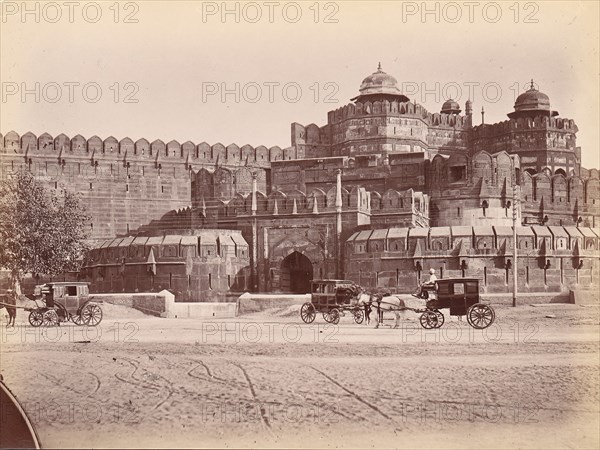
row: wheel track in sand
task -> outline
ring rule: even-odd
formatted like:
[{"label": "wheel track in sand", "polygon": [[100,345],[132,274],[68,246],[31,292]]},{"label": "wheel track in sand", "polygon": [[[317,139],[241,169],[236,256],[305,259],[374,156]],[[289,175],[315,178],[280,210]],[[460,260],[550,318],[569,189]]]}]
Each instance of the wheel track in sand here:
[{"label": "wheel track in sand", "polygon": [[[61,362],[60,365],[70,367],[77,370],[79,373],[83,373],[89,375],[93,378],[95,382],[95,386],[91,392],[81,392],[73,387],[65,385],[58,379],[47,373],[43,373],[38,371],[39,374],[52,381],[56,384],[64,388],[87,398],[94,395],[99,390],[101,386],[101,382],[98,376],[92,372],[80,369],[82,368],[68,363]],[[56,363],[56,361],[50,361],[46,359],[42,359],[38,358],[38,361],[43,361],[52,365]]]},{"label": "wheel track in sand", "polygon": [[323,376],[333,384],[341,389],[350,395],[351,397],[367,406],[371,409],[376,412],[383,417],[395,423],[394,419],[382,411],[376,406],[364,399],[359,395],[342,384],[324,372],[308,364],[308,367]]},{"label": "wheel track in sand", "polygon": [[[194,378],[204,381],[217,381],[221,384],[230,385],[247,388],[248,384],[246,378],[246,383],[242,384],[236,380],[228,380],[215,376],[209,366],[203,360],[193,360],[191,361],[199,363],[186,373],[193,378]],[[350,417],[334,408],[332,408],[330,404],[325,402],[318,402],[307,400],[303,398],[305,404],[319,409],[324,409],[332,413],[340,416],[348,420],[353,420]],[[262,402],[270,405],[281,406],[297,405],[304,406],[304,404],[297,400],[284,402],[271,400],[271,401]],[[205,376],[200,376],[193,374],[194,371],[201,366],[203,367],[207,375]],[[290,394],[278,388],[279,393],[284,396],[288,396]],[[279,373],[281,372],[259,368],[261,370],[273,373]],[[235,365],[239,368],[241,368],[231,361],[226,361],[228,364]],[[212,378],[207,379],[207,376]]]},{"label": "wheel track in sand", "polygon": [[[151,407],[152,411],[157,409],[170,399],[174,392],[171,381],[162,376],[152,372],[144,368],[140,368],[139,362],[128,358],[120,357],[120,359],[128,363],[134,367],[134,370],[128,375],[133,381],[126,380],[115,373],[114,376],[119,380],[143,389],[148,389],[160,392],[165,388],[167,391],[167,395]],[[134,376],[138,371],[142,371],[157,379],[164,380],[165,384],[164,386],[160,385],[160,384],[141,379]]]},{"label": "wheel track in sand", "polygon": [[[236,380],[228,380],[214,375],[212,371],[208,365],[204,361],[200,360],[190,360],[190,361],[198,364],[193,367],[187,371],[187,375],[193,378],[198,379],[204,381],[208,381],[228,385],[235,385],[240,387],[243,385]],[[194,374],[194,371],[200,367],[204,367],[203,368],[206,373],[205,377],[201,375],[199,376]]]},{"label": "wheel track in sand", "polygon": [[274,437],[276,437],[272,429],[264,407],[262,403],[258,398],[252,381],[247,371],[241,364],[234,362],[229,361],[229,363],[239,368],[242,373],[246,379],[249,390],[253,398],[253,400],[259,404],[260,408],[261,419],[265,429]]}]

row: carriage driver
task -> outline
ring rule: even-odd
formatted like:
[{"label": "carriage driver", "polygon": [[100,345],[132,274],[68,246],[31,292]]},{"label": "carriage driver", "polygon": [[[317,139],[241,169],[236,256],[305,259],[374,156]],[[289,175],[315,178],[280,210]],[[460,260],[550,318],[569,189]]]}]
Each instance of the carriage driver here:
[{"label": "carriage driver", "polygon": [[413,295],[419,298],[423,298],[423,294],[425,290],[424,288],[434,288],[437,277],[435,273],[435,269],[434,268],[430,268],[429,272],[430,276],[428,281],[426,282],[421,283],[417,289],[417,290]]},{"label": "carriage driver", "polygon": [[424,283],[424,285],[433,287],[434,286],[436,281],[437,281],[437,277],[435,274],[435,270],[434,268],[430,268],[429,273],[430,273],[430,277],[428,282]]}]

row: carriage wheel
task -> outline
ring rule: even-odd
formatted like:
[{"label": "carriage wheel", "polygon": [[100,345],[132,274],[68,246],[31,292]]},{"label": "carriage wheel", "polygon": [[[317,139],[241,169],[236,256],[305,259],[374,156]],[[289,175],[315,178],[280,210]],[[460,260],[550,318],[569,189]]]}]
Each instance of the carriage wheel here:
[{"label": "carriage wheel", "polygon": [[361,309],[358,308],[353,310],[353,314],[354,322],[357,324],[361,324],[364,320],[364,311]]},{"label": "carriage wheel", "polygon": [[489,305],[478,303],[471,306],[467,311],[467,320],[469,324],[474,328],[479,329],[484,329],[490,326],[494,322],[495,318],[495,312]]},{"label": "carriage wheel", "polygon": [[426,329],[430,329],[437,328],[442,325],[438,325],[439,321],[438,316],[434,311],[429,310],[422,313],[419,319],[422,327]]},{"label": "carriage wheel", "polygon": [[445,320],[444,314],[441,311],[437,310],[432,311],[436,314],[438,322],[438,324],[436,328],[439,328],[444,324]]},{"label": "carriage wheel", "polygon": [[34,310],[30,312],[29,317],[28,319],[30,324],[34,327],[38,327],[42,325],[43,323],[43,313],[38,310]]},{"label": "carriage wheel", "polygon": [[71,314],[70,317],[72,321],[74,324],[79,326],[84,325],[86,324],[85,320],[82,315],[83,314]]},{"label": "carriage wheel", "polygon": [[330,309],[332,310],[324,311],[322,313],[324,320],[328,323],[336,324],[339,323],[340,315],[339,310],[335,308]]},{"label": "carriage wheel", "polygon": [[101,322],[103,315],[101,308],[97,305],[93,304],[88,304],[82,309],[81,316],[85,322],[86,325],[93,326],[97,326]]},{"label": "carriage wheel", "polygon": [[304,322],[308,324],[313,322],[314,321],[316,316],[316,312],[313,304],[309,302],[307,302],[302,305],[300,312],[301,317]]},{"label": "carriage wheel", "polygon": [[330,323],[336,325],[339,323],[341,315],[340,311],[336,308],[334,308],[329,312],[330,320],[331,318]]},{"label": "carriage wheel", "polygon": [[59,319],[58,315],[54,309],[51,309],[43,313],[43,326],[47,327],[51,326],[55,326],[59,324]]}]

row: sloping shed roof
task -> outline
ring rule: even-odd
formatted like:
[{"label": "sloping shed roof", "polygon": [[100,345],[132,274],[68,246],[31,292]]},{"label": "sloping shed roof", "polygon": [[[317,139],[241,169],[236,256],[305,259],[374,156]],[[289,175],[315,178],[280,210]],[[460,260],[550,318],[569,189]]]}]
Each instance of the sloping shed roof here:
[{"label": "sloping shed roof", "polygon": [[538,225],[533,225],[532,228],[534,232],[537,236],[547,236],[551,237],[552,235],[550,231],[547,227]]},{"label": "sloping shed roof", "polygon": [[196,246],[198,242],[197,237],[198,236],[196,236],[185,235],[181,237],[181,242],[179,243],[183,246]]},{"label": "sloping shed roof", "polygon": [[473,227],[473,231],[475,236],[493,236],[494,234],[492,227],[493,226],[487,225],[489,226],[475,226]]},{"label": "sloping shed roof", "polygon": [[110,247],[118,247],[119,245],[123,240],[123,238],[116,238],[107,246]]},{"label": "sloping shed roof", "polygon": [[409,231],[409,237],[427,237],[429,234],[429,228],[410,228]]},{"label": "sloping shed roof", "polygon": [[110,244],[114,239],[107,239],[109,240],[105,240],[98,248],[105,248],[109,246]]},{"label": "sloping shed roof", "polygon": [[372,232],[372,230],[364,230],[359,233],[359,234],[355,239],[355,241],[364,241],[368,240]]},{"label": "sloping shed roof", "polygon": [[513,232],[513,231],[512,227],[502,226],[493,226],[494,230],[497,236],[512,236]]},{"label": "sloping shed roof", "polygon": [[535,235],[531,227],[523,226],[517,226],[517,235],[520,236],[533,236]]},{"label": "sloping shed roof", "polygon": [[408,230],[408,228],[390,228],[388,232],[388,238],[406,238]]},{"label": "sloping shed roof", "polygon": [[144,236],[137,236],[132,243],[132,245],[145,245],[148,240],[148,237]]},{"label": "sloping shed roof", "polygon": [[151,236],[146,243],[146,245],[157,245],[161,244],[163,240],[163,236]]},{"label": "sloping shed roof", "polygon": [[388,229],[376,229],[377,230],[374,230],[369,239],[384,239],[386,238],[388,233]]},{"label": "sloping shed roof", "polygon": [[231,237],[231,235],[225,234],[219,234],[218,236],[220,244],[223,245],[230,246],[235,244],[235,242]]},{"label": "sloping shed roof", "polygon": [[238,245],[246,246],[248,245],[247,243],[241,234],[235,233],[234,232],[231,236],[232,240]]},{"label": "sloping shed roof", "polygon": [[431,229],[431,237],[435,237],[446,236],[450,237],[450,227],[434,227],[432,228]]},{"label": "sloping shed roof", "polygon": [[203,232],[200,237],[200,243],[201,245],[208,244],[216,244],[217,236],[215,233],[205,232]]},{"label": "sloping shed roof", "polygon": [[166,235],[162,243],[164,245],[179,245],[179,244],[181,240],[181,235]]},{"label": "sloping shed roof", "polygon": [[128,246],[134,241],[135,237],[130,236],[125,238],[119,243],[119,247],[124,247]]},{"label": "sloping shed roof", "polygon": [[568,233],[565,231],[563,227],[557,226],[550,226],[549,228],[552,234],[556,237],[563,237],[567,238],[568,237]]},{"label": "sloping shed roof", "polygon": [[359,234],[359,232],[356,232],[352,234],[347,240],[347,242],[349,242],[355,239]]},{"label": "sloping shed roof", "polygon": [[451,232],[453,237],[464,236],[472,236],[473,232],[473,228],[469,226],[453,226],[449,228],[451,228]]},{"label": "sloping shed roof", "polygon": [[573,226],[567,226],[565,227],[564,227],[566,231],[571,238],[580,238],[583,236],[582,234],[577,227]]},{"label": "sloping shed roof", "polygon": [[586,227],[580,227],[579,230],[585,237],[593,237],[595,238],[600,237],[600,230]]}]

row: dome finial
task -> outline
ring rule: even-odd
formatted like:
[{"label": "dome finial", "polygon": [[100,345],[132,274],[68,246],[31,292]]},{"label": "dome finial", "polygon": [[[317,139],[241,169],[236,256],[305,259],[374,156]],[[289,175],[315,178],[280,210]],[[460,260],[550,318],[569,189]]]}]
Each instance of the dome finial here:
[{"label": "dome finial", "polygon": [[461,111],[460,106],[456,101],[451,98],[447,99],[442,106],[441,113],[450,114],[460,114]]},{"label": "dome finial", "polygon": [[359,91],[360,93],[358,97],[352,99],[352,101],[356,100],[363,102],[367,96],[377,95],[396,96],[398,101],[407,102],[408,98],[404,96],[398,88],[398,81],[393,76],[386,73],[382,70],[381,62],[379,62],[376,71],[364,78],[360,86]]},{"label": "dome finial", "polygon": [[532,78],[531,81],[530,89],[533,90],[535,89],[534,82],[534,81]]}]

